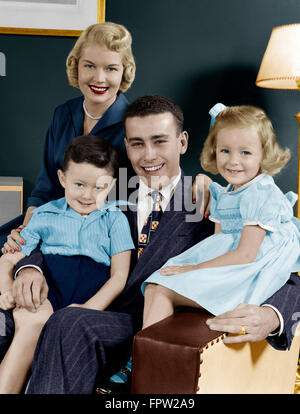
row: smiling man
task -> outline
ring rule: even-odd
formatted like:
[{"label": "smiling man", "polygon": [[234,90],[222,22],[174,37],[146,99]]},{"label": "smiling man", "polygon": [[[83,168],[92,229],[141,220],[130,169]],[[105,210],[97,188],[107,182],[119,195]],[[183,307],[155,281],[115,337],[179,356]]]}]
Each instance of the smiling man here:
[{"label": "smiling man", "polygon": [[[125,115],[125,122],[126,134],[125,143],[128,157],[136,173],[145,185],[152,189],[160,190],[168,185],[180,175],[180,156],[186,152],[188,143],[188,133],[182,130],[183,126],[183,118],[182,113],[176,105],[172,105],[164,98],[156,96],[157,104],[163,110],[165,107],[166,112],[155,114],[151,113],[148,98],[140,99],[137,105],[132,105]],[[148,107],[149,115],[142,115],[147,113]]]},{"label": "smiling man", "polygon": [[[141,328],[144,300],[141,290],[141,283],[154,271],[165,263],[169,258],[179,254],[212,233],[213,229],[212,223],[205,219],[194,222],[186,220],[186,215],[194,215],[197,206],[189,204],[187,209],[184,200],[192,197],[192,182],[186,179],[180,167],[180,157],[187,151],[188,135],[183,129],[183,115],[181,109],[169,99],[159,96],[147,96],[139,99],[132,103],[124,113],[124,121],[126,133],[125,143],[128,156],[139,181],[137,203],[137,209],[129,209],[125,213],[128,219],[132,236],[137,252],[132,255],[131,272],[124,290],[104,312],[78,307],[67,307],[56,312],[47,322],[43,331],[32,367],[32,375],[27,393],[89,394],[94,392],[97,377],[101,382],[117,371],[129,359],[133,336]],[[30,276],[26,275],[26,269],[22,269],[16,281],[19,286],[32,280],[34,269],[30,270]],[[157,204],[152,197],[153,189],[156,194],[160,192],[160,204],[158,210],[154,211]],[[36,270],[35,277],[43,282],[43,276]],[[147,235],[151,234],[146,243],[141,247],[141,242]],[[146,234],[145,221],[152,225]],[[161,212],[160,220],[153,216]],[[181,209],[174,201],[180,200]]]}]

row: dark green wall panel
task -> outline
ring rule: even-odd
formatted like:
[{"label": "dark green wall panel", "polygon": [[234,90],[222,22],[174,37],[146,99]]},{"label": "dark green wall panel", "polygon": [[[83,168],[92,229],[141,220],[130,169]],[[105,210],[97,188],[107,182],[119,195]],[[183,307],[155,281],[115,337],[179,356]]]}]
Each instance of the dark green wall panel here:
[{"label": "dark green wall panel", "polygon": [[[137,64],[137,74],[135,82],[127,94],[130,100],[145,94],[162,94],[175,100],[185,110],[185,126],[190,134],[190,147],[183,159],[184,170],[191,175],[200,170],[199,157],[209,124],[208,109],[218,101],[228,104],[255,104],[263,107],[271,118],[281,145],[290,147],[294,155],[286,168],[276,177],[276,181],[284,191],[297,189],[297,163],[298,125],[293,115],[300,111],[300,92],[260,89],[255,86],[255,80],[266,45],[273,27],[279,25],[300,22],[300,4],[298,0],[213,0],[106,0],[106,20],[124,24],[131,31],[134,40],[133,49]],[[1,142],[0,163],[0,175],[22,175],[25,180],[25,198],[33,187],[40,166],[43,140],[54,109],[59,104],[79,94],[78,90],[68,86],[65,70],[65,60],[75,38],[0,35],[0,52],[5,53],[7,60],[6,77],[0,77],[0,138]]]}]

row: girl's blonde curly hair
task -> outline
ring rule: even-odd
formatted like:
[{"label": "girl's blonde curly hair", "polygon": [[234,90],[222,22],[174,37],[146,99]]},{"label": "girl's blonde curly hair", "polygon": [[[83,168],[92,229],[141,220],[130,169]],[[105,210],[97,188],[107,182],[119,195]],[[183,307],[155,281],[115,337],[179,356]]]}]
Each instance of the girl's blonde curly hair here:
[{"label": "girl's blonde curly hair", "polygon": [[66,69],[69,82],[70,85],[78,88],[78,63],[82,54],[82,50],[87,46],[96,45],[103,47],[120,54],[121,59],[123,66],[123,74],[120,86],[120,92],[125,92],[131,85],[134,79],[136,66],[131,47],[132,42],[132,38],[128,30],[122,25],[109,22],[95,24],[90,26],[86,29],[83,32],[76,42],[69,54],[66,61]]},{"label": "girl's blonde curly hair", "polygon": [[245,128],[253,126],[256,128],[258,136],[260,137],[263,151],[261,166],[259,173],[265,173],[272,176],[278,173],[284,167],[291,157],[290,150],[287,148],[283,150],[279,145],[276,139],[273,127],[270,120],[262,109],[254,106],[242,105],[244,106],[235,106],[227,107],[217,115],[216,120],[210,130],[207,138],[204,144],[200,159],[201,165],[204,170],[214,174],[218,174],[216,159],[216,148],[218,132],[222,129],[228,129]]}]

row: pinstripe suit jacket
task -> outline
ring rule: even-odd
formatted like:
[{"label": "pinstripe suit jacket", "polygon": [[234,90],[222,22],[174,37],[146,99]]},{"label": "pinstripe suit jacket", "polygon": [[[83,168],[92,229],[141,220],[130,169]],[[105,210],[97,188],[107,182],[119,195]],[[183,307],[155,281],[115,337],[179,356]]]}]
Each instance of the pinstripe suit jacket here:
[{"label": "pinstripe suit jacket", "polygon": [[[152,235],[149,243],[138,261],[135,254],[132,263],[130,275],[125,289],[112,305],[112,309],[123,312],[142,314],[143,308],[143,296],[141,292],[141,283],[156,270],[160,268],[168,259],[181,253],[213,233],[214,227],[212,223],[206,219],[195,221],[188,221],[195,213],[195,209],[187,208],[187,204],[186,200],[192,200],[192,191],[190,183],[182,173],[181,179],[176,188],[168,206],[164,212],[161,219],[157,230]],[[131,210],[125,212],[128,219],[131,230],[133,240],[136,247],[138,243],[137,218],[137,213]],[[178,208],[178,203],[181,208]]]}]

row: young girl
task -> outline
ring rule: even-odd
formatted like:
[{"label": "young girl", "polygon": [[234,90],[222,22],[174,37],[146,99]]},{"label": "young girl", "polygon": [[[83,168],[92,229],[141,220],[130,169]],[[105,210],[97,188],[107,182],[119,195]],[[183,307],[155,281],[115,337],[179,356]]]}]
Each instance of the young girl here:
[{"label": "young girl", "polygon": [[297,221],[293,216],[292,206],[298,197],[292,192],[284,195],[275,184],[271,176],[279,172],[290,158],[289,149],[282,151],[276,141],[271,122],[261,109],[250,106],[225,107],[221,104],[217,104],[210,113],[214,113],[212,125],[201,155],[201,164],[204,169],[214,174],[220,173],[229,184],[225,188],[216,183],[211,184],[211,213],[210,218],[215,224],[215,234],[199,243],[178,256],[167,261],[165,266],[151,275],[141,287],[145,291],[144,328],[172,314],[176,306],[189,306],[197,308],[203,308],[216,315],[232,309],[240,303],[261,304],[289,280],[290,272],[300,270],[299,250],[300,244],[300,234]]},{"label": "young girl", "polygon": [[[65,191],[65,197],[45,204],[34,211],[32,219],[20,235],[27,241],[24,246],[20,245],[22,252],[8,253],[0,257],[0,300],[1,316],[6,314],[9,309],[13,309],[15,332],[13,340],[0,366],[0,394],[20,392],[31,364],[36,344],[42,327],[53,312],[69,305],[90,309],[103,310],[120,294],[126,283],[129,270],[131,251],[134,247],[127,218],[116,206],[127,202],[107,202],[106,198],[114,184],[118,167],[116,151],[109,142],[96,136],[81,136],[73,139],[65,152],[62,168],[58,172],[60,182]],[[16,308],[12,293],[13,277],[13,267],[18,260],[31,253],[40,241],[45,265],[44,273],[49,290],[47,298],[34,314],[24,308]]]}]

